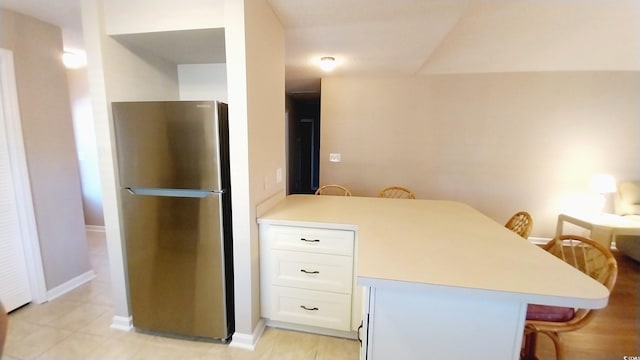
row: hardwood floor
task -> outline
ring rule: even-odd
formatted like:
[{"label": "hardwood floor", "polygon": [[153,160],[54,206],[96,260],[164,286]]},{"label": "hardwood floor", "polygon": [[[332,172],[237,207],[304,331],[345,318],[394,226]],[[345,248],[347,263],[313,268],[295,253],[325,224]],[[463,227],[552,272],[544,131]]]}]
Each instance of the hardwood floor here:
[{"label": "hardwood floor", "polygon": [[[614,250],[613,251],[618,263],[618,279],[610,297],[608,306],[604,309],[599,311],[591,322],[581,329],[573,332],[561,334],[567,360],[599,360],[610,359],[623,360],[625,355],[629,357],[640,356],[640,317],[638,316],[640,304],[640,264]],[[538,344],[538,355],[540,359],[555,359],[552,341],[541,334]]]}]

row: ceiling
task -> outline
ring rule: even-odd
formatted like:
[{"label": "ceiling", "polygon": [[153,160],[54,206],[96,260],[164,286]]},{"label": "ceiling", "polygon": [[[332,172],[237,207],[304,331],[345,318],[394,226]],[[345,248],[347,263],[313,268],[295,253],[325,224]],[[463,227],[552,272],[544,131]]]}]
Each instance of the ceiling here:
[{"label": "ceiling", "polygon": [[391,1],[375,0],[268,0],[285,28],[286,46],[286,65],[287,87],[290,92],[301,91],[317,88],[319,84],[317,79],[326,75],[317,67],[321,56],[332,56],[336,58],[337,67],[329,76],[392,75],[411,75],[417,72],[466,11],[469,4],[469,0],[395,0]]},{"label": "ceiling", "polygon": [[0,7],[8,8],[17,12],[31,16],[44,21],[58,26],[62,29],[65,47],[69,49],[83,49],[82,29],[80,5],[80,0],[0,0]]},{"label": "ceiling", "polygon": [[[411,76],[433,74],[540,71],[640,71],[640,0],[329,0],[267,0],[285,29],[286,49],[286,84],[288,93],[306,93],[319,91],[321,76]],[[0,6],[35,17],[61,27],[66,49],[83,49],[79,0],[0,0]],[[318,62],[321,56],[334,56],[338,65],[333,72],[326,74],[319,69]],[[127,41],[147,43],[158,39],[128,37]],[[206,32],[194,31],[200,42]]]},{"label": "ceiling", "polygon": [[[640,71],[640,0],[372,0],[268,0],[285,28],[287,91],[292,92],[318,88],[318,76],[409,76],[436,74],[549,71]],[[321,56],[336,56],[337,68],[329,75],[322,73],[317,64]]]},{"label": "ceiling", "polygon": [[225,32],[221,27],[216,29],[202,29],[146,33],[138,34],[112,35],[113,38],[122,43],[127,47],[148,52],[177,64],[223,63],[226,61],[225,42]]}]

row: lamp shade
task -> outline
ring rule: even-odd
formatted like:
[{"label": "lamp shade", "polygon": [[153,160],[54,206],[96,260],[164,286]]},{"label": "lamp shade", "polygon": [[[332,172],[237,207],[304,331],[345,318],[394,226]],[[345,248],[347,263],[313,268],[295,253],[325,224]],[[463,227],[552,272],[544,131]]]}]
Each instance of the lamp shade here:
[{"label": "lamp shade", "polygon": [[589,184],[590,191],[601,194],[612,193],[616,192],[616,183],[614,177],[610,175],[606,174],[596,174],[591,177]]}]

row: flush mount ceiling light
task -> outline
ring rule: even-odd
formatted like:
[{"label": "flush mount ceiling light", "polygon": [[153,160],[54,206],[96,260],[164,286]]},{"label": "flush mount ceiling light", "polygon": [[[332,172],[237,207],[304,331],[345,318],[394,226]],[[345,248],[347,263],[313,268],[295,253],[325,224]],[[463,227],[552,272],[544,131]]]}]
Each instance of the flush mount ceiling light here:
[{"label": "flush mount ceiling light", "polygon": [[65,51],[62,56],[63,62],[66,68],[71,69],[76,69],[84,67],[87,63],[86,54],[82,52],[77,52]]},{"label": "flush mount ceiling light", "polygon": [[336,62],[334,57],[322,57],[320,60],[320,68],[326,72],[332,71],[335,67],[336,66]]}]

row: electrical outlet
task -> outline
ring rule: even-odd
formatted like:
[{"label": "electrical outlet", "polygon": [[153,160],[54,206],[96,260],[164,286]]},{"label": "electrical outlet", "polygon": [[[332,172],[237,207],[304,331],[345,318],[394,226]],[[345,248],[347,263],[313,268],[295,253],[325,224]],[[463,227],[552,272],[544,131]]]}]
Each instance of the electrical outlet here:
[{"label": "electrical outlet", "polygon": [[282,168],[278,168],[276,171],[276,183],[280,184],[283,180],[283,173]]},{"label": "electrical outlet", "polygon": [[331,162],[341,162],[341,154],[339,153],[330,153],[329,160]]}]

